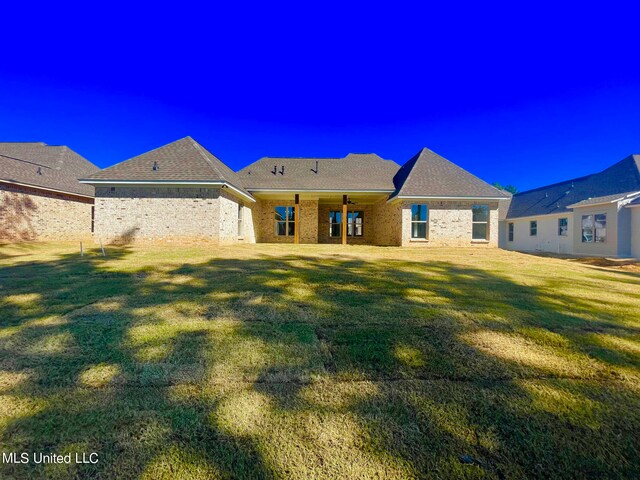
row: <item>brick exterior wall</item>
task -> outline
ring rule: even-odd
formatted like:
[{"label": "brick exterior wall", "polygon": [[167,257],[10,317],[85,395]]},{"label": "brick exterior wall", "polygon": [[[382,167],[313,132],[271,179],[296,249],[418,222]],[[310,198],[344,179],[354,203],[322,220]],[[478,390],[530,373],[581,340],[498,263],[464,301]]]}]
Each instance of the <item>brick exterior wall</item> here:
[{"label": "brick exterior wall", "polygon": [[[294,236],[276,236],[274,210],[278,206],[295,206],[293,200],[261,200],[256,203],[243,205],[243,236],[238,238],[238,199],[224,190],[216,188],[144,187],[99,187],[96,191],[96,217],[95,238],[106,242],[179,238],[211,241],[221,244],[248,243],[294,243]],[[489,241],[472,241],[472,206],[478,202],[466,201],[426,201],[429,208],[429,237],[427,242],[411,240],[411,201],[388,202],[383,200],[375,204],[349,205],[349,211],[364,211],[364,237],[347,237],[348,244],[423,246],[445,245],[450,246],[482,245],[496,247],[498,243],[498,201],[486,202],[489,206]],[[300,243],[341,243],[341,237],[329,237],[329,212],[333,210],[342,211],[342,204],[319,204],[317,200],[300,200]]]},{"label": "brick exterior wall", "polygon": [[[231,195],[225,190],[221,190],[219,199],[220,215],[219,244],[225,244],[248,243],[255,243],[255,239],[252,210],[253,203],[246,205],[236,197]],[[242,208],[242,231],[239,231],[238,224],[239,208]]]},{"label": "brick exterior wall", "polygon": [[66,240],[87,239],[91,238],[91,209],[93,205],[93,199],[25,187],[6,184],[0,184],[0,241]]},{"label": "brick exterior wall", "polygon": [[373,221],[375,244],[383,246],[397,246],[401,245],[402,223],[401,204],[397,202],[389,203],[384,199],[374,205],[373,213],[375,217]]},{"label": "brick exterior wall", "polygon": [[[254,217],[256,232],[256,241],[263,243],[294,243],[294,236],[278,236],[275,232],[275,207],[281,206],[290,207],[296,207],[293,199],[289,200],[268,200],[258,201],[254,211]],[[300,200],[300,243],[307,244],[313,244],[318,243],[318,200]]]},{"label": "brick exterior wall", "polygon": [[95,240],[116,243],[127,243],[132,241],[179,240],[209,241],[220,244],[254,241],[250,207],[244,207],[246,232],[244,239],[238,240],[238,200],[227,192],[218,188],[117,186],[96,188]]},{"label": "brick exterior wall", "polygon": [[[460,246],[481,245],[493,247],[498,247],[498,230],[499,214],[497,201],[481,202],[475,201],[436,201],[430,200],[425,202],[414,201],[401,201],[402,217],[402,246],[431,246],[435,245],[450,246]],[[428,242],[411,240],[411,206],[416,203],[427,204],[429,209],[428,236]],[[484,204],[489,206],[489,241],[476,241],[472,239],[472,205]]]}]

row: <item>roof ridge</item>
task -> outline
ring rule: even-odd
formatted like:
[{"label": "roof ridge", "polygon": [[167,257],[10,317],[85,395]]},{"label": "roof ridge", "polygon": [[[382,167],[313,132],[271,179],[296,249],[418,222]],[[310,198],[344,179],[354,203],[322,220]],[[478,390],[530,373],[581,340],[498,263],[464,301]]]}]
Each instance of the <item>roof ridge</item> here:
[{"label": "roof ridge", "polygon": [[558,182],[551,184],[538,187],[521,192],[519,192],[513,195],[514,197],[528,193],[534,192],[540,190],[549,188],[572,182],[580,181],[585,180],[596,175],[598,175],[603,172],[598,172],[600,173],[595,173],[576,178]]},{"label": "roof ridge", "polygon": [[223,174],[215,164],[209,159],[204,151],[204,147],[194,140],[192,137],[188,136],[187,138],[192,141],[192,145],[197,151],[205,161],[219,177],[224,178]]},{"label": "roof ridge", "polygon": [[179,142],[186,139],[190,139],[191,137],[187,136],[171,142],[167,144],[154,148],[150,150],[126,159],[104,168],[99,170],[94,173],[99,173],[113,168],[124,163],[155,151],[159,150],[168,146]]},{"label": "roof ridge", "polygon": [[425,149],[442,159],[459,169],[470,175],[476,179],[486,184],[491,188],[502,195],[504,195],[503,191],[483,180],[479,177],[473,173],[459,165],[455,163],[443,156],[436,153],[429,149],[425,147]]},{"label": "roof ridge", "polygon": [[270,156],[265,156],[260,158],[255,162],[267,159],[276,159],[299,160],[343,160],[347,157],[292,157],[276,156],[278,157]]},{"label": "roof ridge", "polygon": [[401,168],[403,168],[411,162],[413,161],[413,165],[409,168],[409,172],[399,188],[397,189],[398,191],[397,195],[400,195],[402,190],[409,180],[409,179],[414,172],[414,168],[418,160],[424,151],[427,150],[425,146],[423,148],[408,160]]},{"label": "roof ridge", "polygon": [[39,166],[40,167],[48,168],[49,169],[54,169],[51,166],[39,163],[29,160],[25,160],[20,158],[14,157],[0,153],[0,157],[6,158],[12,160],[30,164]]}]

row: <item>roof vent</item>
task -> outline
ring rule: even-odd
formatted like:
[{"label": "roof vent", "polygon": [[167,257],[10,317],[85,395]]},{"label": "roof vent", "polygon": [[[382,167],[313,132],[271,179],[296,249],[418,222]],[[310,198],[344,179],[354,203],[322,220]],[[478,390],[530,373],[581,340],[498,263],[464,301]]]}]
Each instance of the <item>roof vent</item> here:
[{"label": "roof vent", "polygon": [[154,161],[153,168],[152,166],[153,171],[157,171],[159,170],[159,166],[157,161]]},{"label": "roof vent", "polygon": [[278,174],[277,173],[277,165],[274,165],[274,168],[272,172],[270,172],[274,175]]},{"label": "roof vent", "polygon": [[316,162],[315,171],[312,167],[311,171],[315,174],[318,174],[319,161],[317,159],[316,161],[315,164]]},{"label": "roof vent", "polygon": [[283,166],[281,166],[281,169],[279,173],[282,175],[284,175],[284,171],[285,167]]},{"label": "roof vent", "polygon": [[38,175],[42,175],[43,174],[42,169],[41,167],[38,167],[37,172]]}]

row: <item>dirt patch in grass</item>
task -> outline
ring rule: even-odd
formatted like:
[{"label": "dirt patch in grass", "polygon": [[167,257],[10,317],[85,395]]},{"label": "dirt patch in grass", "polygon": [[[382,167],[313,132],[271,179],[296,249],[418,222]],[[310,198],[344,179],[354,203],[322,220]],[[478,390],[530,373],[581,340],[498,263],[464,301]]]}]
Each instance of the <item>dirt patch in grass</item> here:
[{"label": "dirt patch in grass", "polygon": [[617,270],[640,273],[640,262],[636,260],[622,260],[606,258],[584,258],[572,259],[572,261],[582,264]]}]

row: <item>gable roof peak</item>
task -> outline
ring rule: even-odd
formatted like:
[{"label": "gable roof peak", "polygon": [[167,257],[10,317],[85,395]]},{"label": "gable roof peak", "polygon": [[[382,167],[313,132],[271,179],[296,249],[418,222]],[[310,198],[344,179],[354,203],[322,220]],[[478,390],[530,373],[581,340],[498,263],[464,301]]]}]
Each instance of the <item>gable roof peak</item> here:
[{"label": "gable roof peak", "polygon": [[109,167],[85,179],[87,184],[93,181],[100,183],[125,181],[134,183],[167,182],[223,182],[235,188],[243,195],[253,200],[249,193],[245,190],[237,174],[190,136],[187,136]]},{"label": "gable roof peak", "polygon": [[504,193],[447,159],[427,148],[425,146],[403,165],[394,178],[396,189],[392,197],[400,196],[409,197],[439,197],[480,198],[508,198]]}]

